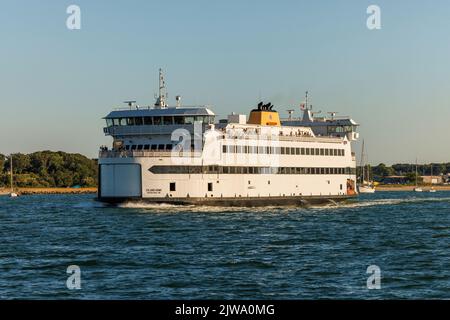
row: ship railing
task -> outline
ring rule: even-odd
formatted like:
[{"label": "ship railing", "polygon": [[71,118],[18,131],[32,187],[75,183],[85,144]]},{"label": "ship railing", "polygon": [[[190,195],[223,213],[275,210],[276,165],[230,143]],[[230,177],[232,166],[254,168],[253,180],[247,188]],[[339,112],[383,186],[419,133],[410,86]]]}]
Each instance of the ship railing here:
[{"label": "ship railing", "polygon": [[122,158],[145,157],[191,157],[189,158],[201,157],[202,153],[200,152],[188,152],[166,151],[134,151],[126,150],[122,151],[106,150],[101,150],[99,153],[99,158]]},{"label": "ship railing", "polygon": [[278,135],[280,136],[248,135],[223,135],[221,139],[228,139],[251,140],[256,140],[279,141],[286,141],[307,142],[311,142],[334,143],[342,143],[342,138],[338,137],[332,137],[318,136],[314,137],[308,136],[284,136]]}]

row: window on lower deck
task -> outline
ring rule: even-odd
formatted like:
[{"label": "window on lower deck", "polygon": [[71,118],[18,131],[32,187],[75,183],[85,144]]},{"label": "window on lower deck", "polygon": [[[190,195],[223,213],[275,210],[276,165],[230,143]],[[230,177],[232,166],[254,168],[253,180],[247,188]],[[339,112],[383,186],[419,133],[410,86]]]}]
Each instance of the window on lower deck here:
[{"label": "window on lower deck", "polygon": [[137,148],[137,150],[142,150],[143,149],[143,145],[138,145]]},{"label": "window on lower deck", "polygon": [[176,191],[176,183],[175,182],[171,182],[170,185],[170,191]]},{"label": "window on lower deck", "polygon": [[153,124],[152,117],[144,117],[144,125],[151,125]]},{"label": "window on lower deck", "polygon": [[213,191],[213,184],[214,183],[210,182],[208,184],[208,191],[211,192]]}]

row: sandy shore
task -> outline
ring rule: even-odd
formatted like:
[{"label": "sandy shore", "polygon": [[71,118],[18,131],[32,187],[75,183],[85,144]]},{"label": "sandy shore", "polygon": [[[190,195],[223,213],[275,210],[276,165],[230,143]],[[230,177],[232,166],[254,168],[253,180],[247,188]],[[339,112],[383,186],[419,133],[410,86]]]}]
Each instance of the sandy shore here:
[{"label": "sandy shore", "polygon": [[[18,190],[18,193],[23,195],[44,194],[90,194],[95,193],[97,192],[97,188],[19,188],[15,191],[17,192]],[[0,189],[0,195],[10,194],[9,193],[9,189]]]},{"label": "sandy shore", "polygon": [[[378,191],[414,191],[412,190],[416,187],[414,186],[402,186],[394,185],[396,186],[386,185],[380,185],[376,187],[377,192]],[[447,186],[433,186],[434,189],[438,191],[450,191],[450,186],[445,185]],[[430,190],[430,186],[421,186],[421,188],[425,191],[426,191]]]}]

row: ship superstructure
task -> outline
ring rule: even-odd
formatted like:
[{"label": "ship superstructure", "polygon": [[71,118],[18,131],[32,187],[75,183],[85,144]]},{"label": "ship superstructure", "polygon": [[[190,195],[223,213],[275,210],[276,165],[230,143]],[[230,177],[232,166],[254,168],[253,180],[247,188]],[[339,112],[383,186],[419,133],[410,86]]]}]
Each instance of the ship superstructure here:
[{"label": "ship superstructure", "polygon": [[261,103],[251,111],[248,120],[245,115],[232,114],[225,120],[217,121],[211,107],[205,106],[181,107],[181,97],[177,96],[177,106],[167,106],[164,79],[160,70],[160,89],[154,107],[138,107],[134,101],[128,101],[128,108],[113,111],[105,117],[107,125],[104,129],[105,134],[113,138],[112,148],[102,147],[99,156],[99,200],[111,203],[130,201],[145,201],[157,203],[251,206],[272,205],[303,205],[344,200],[355,195],[356,162],[350,143],[358,137],[355,133],[356,122],[350,132],[341,135],[331,134],[318,134],[314,127],[298,122],[282,122],[273,105]]}]

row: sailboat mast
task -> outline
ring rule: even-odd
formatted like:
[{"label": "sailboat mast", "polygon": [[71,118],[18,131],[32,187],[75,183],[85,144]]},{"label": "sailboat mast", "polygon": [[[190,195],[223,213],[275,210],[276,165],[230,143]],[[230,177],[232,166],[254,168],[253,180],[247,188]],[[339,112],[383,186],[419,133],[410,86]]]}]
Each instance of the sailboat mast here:
[{"label": "sailboat mast", "polygon": [[365,143],[363,139],[362,144],[361,158],[360,167],[362,172],[361,175],[361,184],[364,184],[364,174],[365,176],[364,172],[365,170],[364,161],[364,145]]},{"label": "sailboat mast", "polygon": [[417,157],[416,159],[416,172],[415,176],[416,184],[416,188],[418,185],[418,168]]},{"label": "sailboat mast", "polygon": [[430,184],[432,187],[433,183],[433,164],[431,164],[430,167]]}]

